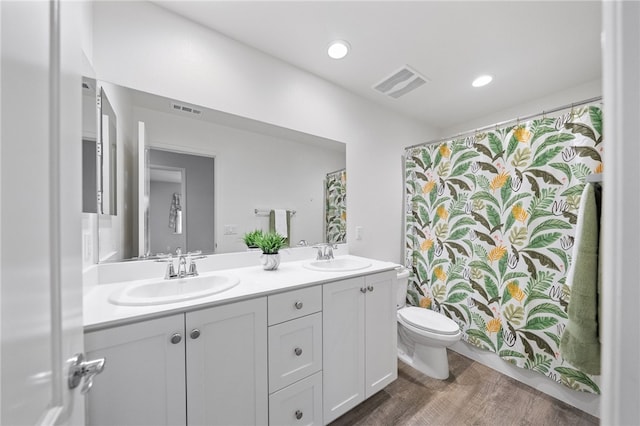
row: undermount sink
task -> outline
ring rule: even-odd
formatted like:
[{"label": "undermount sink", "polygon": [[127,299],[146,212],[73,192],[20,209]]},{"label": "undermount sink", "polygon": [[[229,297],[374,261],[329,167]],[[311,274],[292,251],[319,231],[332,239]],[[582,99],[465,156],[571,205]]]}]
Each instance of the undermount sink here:
[{"label": "undermount sink", "polygon": [[349,258],[334,258],[336,259],[324,260],[316,260],[303,263],[303,267],[308,269],[317,271],[338,272],[352,271],[366,268],[372,265],[371,263],[365,260]]},{"label": "undermount sink", "polygon": [[159,280],[150,282],[146,281],[128,286],[123,289],[112,294],[108,300],[115,305],[135,306],[156,305],[180,302],[208,296],[231,289],[239,283],[239,279],[235,277],[223,275],[200,275],[202,276],[165,280]]}]

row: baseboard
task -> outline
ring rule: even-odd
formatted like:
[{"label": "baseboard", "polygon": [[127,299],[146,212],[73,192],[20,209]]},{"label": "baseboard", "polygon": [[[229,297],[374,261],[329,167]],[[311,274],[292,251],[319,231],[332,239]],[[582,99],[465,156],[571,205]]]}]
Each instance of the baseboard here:
[{"label": "baseboard", "polygon": [[492,352],[480,349],[472,346],[462,341],[459,341],[448,349],[467,357],[514,379],[522,383],[568,404],[580,410],[599,418],[600,416],[600,395],[583,392],[574,391],[538,373],[525,369],[517,367],[505,361]]}]

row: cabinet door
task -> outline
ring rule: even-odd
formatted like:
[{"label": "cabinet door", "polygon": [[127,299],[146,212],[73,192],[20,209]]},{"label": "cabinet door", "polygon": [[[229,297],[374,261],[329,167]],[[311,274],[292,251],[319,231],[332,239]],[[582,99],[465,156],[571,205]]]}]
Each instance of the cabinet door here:
[{"label": "cabinet door", "polygon": [[396,272],[392,272],[377,274],[365,277],[367,289],[366,298],[366,314],[365,363],[366,367],[365,380],[365,398],[368,398],[382,389],[397,378],[397,335],[396,302]]},{"label": "cabinet door", "polygon": [[364,376],[365,366],[364,361],[365,339],[364,331],[365,323],[365,285],[364,278],[359,277],[323,285],[323,392],[324,422],[327,424],[364,400]]},{"label": "cabinet door", "polygon": [[[185,378],[184,315],[180,314],[85,334],[85,346],[88,359],[106,358],[104,371],[97,377],[91,390],[87,395],[86,421],[87,425],[186,425]],[[174,344],[171,340],[174,334],[180,334],[180,341]]]},{"label": "cabinet door", "polygon": [[265,425],[268,419],[267,358],[267,320],[266,297],[186,313],[187,355],[187,373],[188,421],[190,425]]}]

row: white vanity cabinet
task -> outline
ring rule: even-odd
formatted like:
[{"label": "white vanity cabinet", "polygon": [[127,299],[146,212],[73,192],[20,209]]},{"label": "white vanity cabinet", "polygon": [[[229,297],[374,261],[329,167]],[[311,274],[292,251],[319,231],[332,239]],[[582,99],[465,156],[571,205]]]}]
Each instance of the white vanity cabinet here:
[{"label": "white vanity cabinet", "polygon": [[88,395],[87,424],[122,425],[230,425],[265,425],[268,420],[266,297],[254,299],[86,333],[85,346],[89,357],[106,357],[105,368]]},{"label": "white vanity cabinet", "polygon": [[269,422],[270,426],[281,425],[322,425],[322,311],[322,287],[320,285],[268,296],[269,328]]},{"label": "white vanity cabinet", "polygon": [[333,282],[323,285],[323,390],[324,422],[329,423],[352,408],[382,389],[397,378],[395,286],[397,278],[394,270],[380,273]]}]

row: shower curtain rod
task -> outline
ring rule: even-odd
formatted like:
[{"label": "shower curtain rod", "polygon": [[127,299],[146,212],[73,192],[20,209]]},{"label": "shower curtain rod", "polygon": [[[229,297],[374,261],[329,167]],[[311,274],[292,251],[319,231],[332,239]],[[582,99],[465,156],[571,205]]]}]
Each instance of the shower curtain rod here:
[{"label": "shower curtain rod", "polygon": [[337,170],[336,170],[332,172],[328,172],[327,175],[328,175],[344,171],[346,171],[346,168],[342,168]]},{"label": "shower curtain rod", "polygon": [[540,113],[533,114],[504,121],[480,128],[459,133],[453,136],[438,139],[409,146],[405,148],[405,150],[423,146],[435,144],[455,139],[462,137],[476,134],[483,131],[500,127],[510,123],[517,123],[521,121],[525,121],[540,116],[544,116],[544,115],[579,106],[593,102],[600,101],[602,100],[602,96],[598,96],[592,98],[569,104],[549,110],[544,110]]}]

